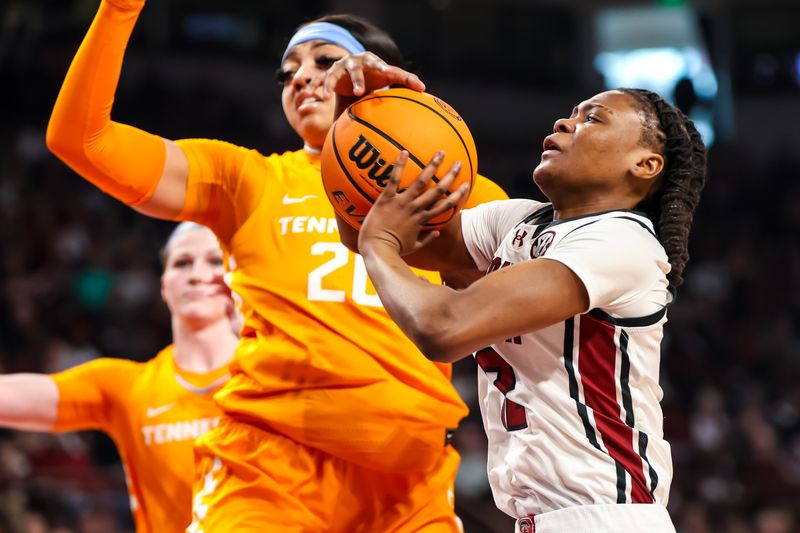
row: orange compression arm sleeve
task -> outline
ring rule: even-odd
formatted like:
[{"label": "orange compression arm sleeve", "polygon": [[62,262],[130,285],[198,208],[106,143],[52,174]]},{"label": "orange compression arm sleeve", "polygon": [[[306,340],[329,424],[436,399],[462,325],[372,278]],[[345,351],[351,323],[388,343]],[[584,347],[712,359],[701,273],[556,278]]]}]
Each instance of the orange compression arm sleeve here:
[{"label": "orange compression arm sleeve", "polygon": [[150,198],[159,183],[166,158],[166,147],[162,138],[132,127],[111,121],[110,115],[126,46],[144,2],[128,0],[103,0],[96,16],[71,65],[56,101],[47,130],[47,144],[50,150],[74,170],[105,192],[129,205],[136,205]]}]

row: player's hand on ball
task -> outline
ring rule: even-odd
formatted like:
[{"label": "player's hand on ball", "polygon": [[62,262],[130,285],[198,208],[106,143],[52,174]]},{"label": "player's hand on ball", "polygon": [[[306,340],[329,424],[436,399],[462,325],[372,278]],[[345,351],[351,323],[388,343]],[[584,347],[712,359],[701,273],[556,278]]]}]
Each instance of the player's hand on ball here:
[{"label": "player's hand on ball", "polygon": [[381,88],[394,84],[401,84],[417,91],[425,91],[425,85],[416,75],[398,67],[390,65],[376,55],[370,52],[365,52],[358,54],[345,56],[337,61],[327,70],[323,82],[323,95],[326,99],[335,93],[342,96],[352,96],[359,97]]},{"label": "player's hand on ball", "polygon": [[395,249],[399,255],[409,254],[424,246],[439,235],[439,231],[423,231],[423,227],[428,221],[445,212],[453,209],[468,192],[469,186],[466,182],[453,192],[447,195],[448,189],[462,168],[462,164],[457,162],[446,172],[439,182],[429,186],[429,182],[435,176],[444,156],[443,152],[437,152],[415,181],[404,191],[399,190],[400,179],[408,159],[408,153],[402,150],[395,163],[389,182],[368,213],[360,229],[358,244],[362,253],[370,246],[377,244],[387,245]]}]

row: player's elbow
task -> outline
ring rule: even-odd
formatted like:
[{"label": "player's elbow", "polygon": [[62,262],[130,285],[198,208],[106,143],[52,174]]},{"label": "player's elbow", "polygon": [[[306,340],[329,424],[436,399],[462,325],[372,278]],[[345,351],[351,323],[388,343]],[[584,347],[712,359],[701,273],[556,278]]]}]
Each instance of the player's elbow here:
[{"label": "player's elbow", "polygon": [[57,126],[55,126],[52,120],[51,120],[47,127],[46,134],[46,146],[53,154],[58,155],[63,148],[63,138],[58,130]]},{"label": "player's elbow", "polygon": [[432,361],[444,363],[451,363],[459,360],[465,357],[469,353],[465,353],[461,350],[458,350],[455,346],[434,338],[425,338],[414,340],[417,346],[426,358]]},{"label": "player's elbow", "polygon": [[420,351],[430,360],[438,362],[452,362],[463,357],[456,340],[457,334],[458,320],[455,315],[445,310],[438,310],[420,318],[416,322],[411,338]]},{"label": "player's elbow", "polygon": [[443,363],[451,363],[461,358],[454,353],[446,349],[446,347],[441,345],[441,343],[433,342],[422,342],[416,344],[426,358],[431,361]]},{"label": "player's elbow", "polygon": [[59,122],[51,118],[46,131],[46,145],[50,152],[66,162],[70,160],[76,149],[76,142],[79,142],[75,136],[59,125]]}]

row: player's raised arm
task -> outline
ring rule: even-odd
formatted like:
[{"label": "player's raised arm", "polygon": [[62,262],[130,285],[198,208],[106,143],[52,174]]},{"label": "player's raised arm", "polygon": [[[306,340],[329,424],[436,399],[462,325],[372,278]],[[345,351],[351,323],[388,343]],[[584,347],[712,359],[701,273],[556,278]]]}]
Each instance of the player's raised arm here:
[{"label": "player's raised arm", "polygon": [[0,426],[19,430],[34,431],[51,431],[56,420],[58,409],[58,389],[53,379],[49,375],[35,374],[12,374],[0,376]]},{"label": "player's raised arm", "polygon": [[47,131],[47,144],[51,151],[82,176],[110,195],[146,214],[161,218],[174,218],[183,209],[188,168],[186,157],[177,145],[158,136],[111,120],[111,111],[127,44],[143,5],[144,0],[104,0],[69,69],[54,107]]}]

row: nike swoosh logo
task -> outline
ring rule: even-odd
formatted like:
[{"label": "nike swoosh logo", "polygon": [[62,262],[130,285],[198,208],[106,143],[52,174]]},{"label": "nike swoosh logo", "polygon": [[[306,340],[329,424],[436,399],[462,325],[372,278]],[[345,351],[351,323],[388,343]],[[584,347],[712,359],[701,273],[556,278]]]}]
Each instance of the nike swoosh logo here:
[{"label": "nike swoosh logo", "polygon": [[149,418],[153,418],[158,416],[172,409],[176,405],[174,403],[152,408],[146,408],[146,416]]},{"label": "nike swoosh logo", "polygon": [[287,205],[305,202],[305,201],[314,198],[318,197],[315,195],[308,195],[301,197],[296,198],[292,198],[286,193],[282,199],[282,205]]}]

